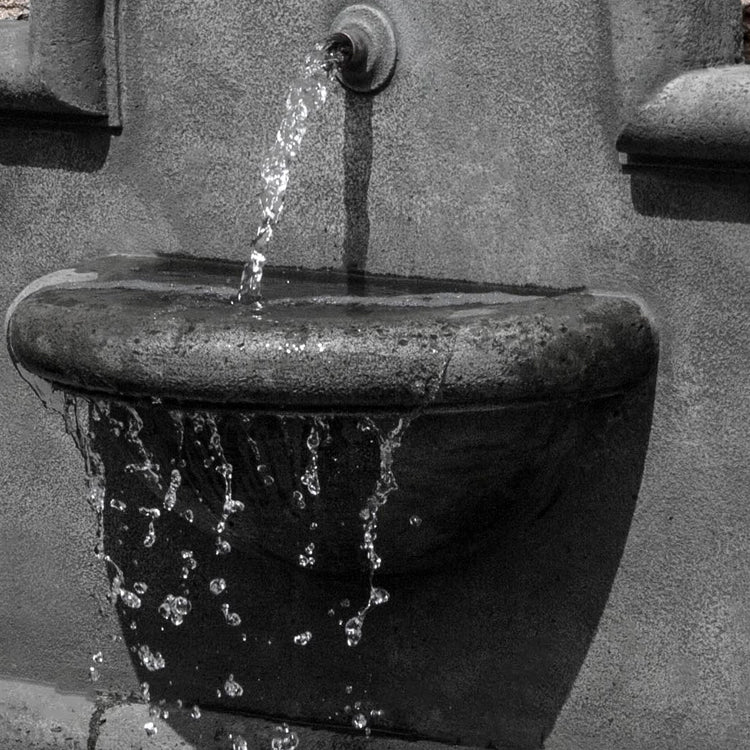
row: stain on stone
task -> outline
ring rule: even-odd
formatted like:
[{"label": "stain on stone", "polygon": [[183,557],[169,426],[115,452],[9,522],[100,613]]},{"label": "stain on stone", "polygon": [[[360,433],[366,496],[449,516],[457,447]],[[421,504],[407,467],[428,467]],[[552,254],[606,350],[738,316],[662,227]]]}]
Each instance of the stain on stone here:
[{"label": "stain on stone", "polygon": [[368,211],[368,195],[373,152],[372,109],[372,99],[368,96],[347,91],[345,102],[344,141],[344,204],[346,219],[345,233],[343,243],[343,263],[348,275],[350,293],[356,293],[363,283],[362,274],[366,267],[370,233],[370,221]]}]

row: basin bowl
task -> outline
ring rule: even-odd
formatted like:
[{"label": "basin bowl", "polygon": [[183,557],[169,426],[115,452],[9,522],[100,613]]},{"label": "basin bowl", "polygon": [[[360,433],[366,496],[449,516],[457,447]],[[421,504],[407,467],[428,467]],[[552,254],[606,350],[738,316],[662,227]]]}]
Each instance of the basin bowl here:
[{"label": "basin bowl", "polygon": [[[373,276],[352,278],[340,272],[269,268],[264,279],[264,309],[232,303],[241,267],[235,263],[179,257],[108,256],[34,282],[18,299],[8,317],[8,345],[18,367],[86,401],[89,447],[106,477],[108,504],[164,509],[173,471],[180,473],[172,510],[212,536],[225,515],[220,537],[235,550],[260,550],[293,566],[312,556],[312,575],[355,576],[369,564],[362,550],[362,511],[382,475],[382,440],[402,421],[386,507],[378,515],[378,549],[384,575],[432,569],[476,552],[497,527],[514,527],[545,507],[586,425],[589,405],[627,390],[650,376],[656,360],[656,337],[640,305],[626,297],[577,291],[523,290],[464,282]],[[244,511],[225,514],[227,464],[232,470],[229,491]],[[313,467],[316,487],[304,478]],[[312,540],[316,554],[304,553]]]},{"label": "basin bowl", "polygon": [[[106,563],[123,635],[140,682],[149,682],[152,698],[351,729],[353,705],[378,712],[373,728],[474,746],[534,746],[554,721],[582,663],[614,578],[639,486],[650,424],[658,340],[640,303],[623,295],[494,286],[460,282],[270,268],[264,277],[264,309],[234,304],[241,264],[181,257],[109,256],[36,280],[16,299],[6,318],[8,346],[21,375],[63,397],[67,427],[85,458],[92,500],[100,516],[99,554]],[[369,612],[360,645],[349,648],[345,623],[367,603],[373,584],[391,593],[390,602]],[[166,606],[179,595],[191,603],[183,622]],[[310,632],[314,639],[303,649],[298,636]],[[374,570],[372,550],[383,564]]]}]

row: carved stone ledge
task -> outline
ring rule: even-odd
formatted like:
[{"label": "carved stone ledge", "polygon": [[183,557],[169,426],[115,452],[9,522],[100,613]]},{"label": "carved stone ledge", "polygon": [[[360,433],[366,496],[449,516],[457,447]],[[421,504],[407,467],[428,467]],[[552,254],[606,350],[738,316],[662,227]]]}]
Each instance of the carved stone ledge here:
[{"label": "carved stone ledge", "polygon": [[117,55],[117,0],[60,0],[35,4],[28,21],[0,20],[0,119],[40,120],[117,128],[121,127]]},{"label": "carved stone ledge", "polygon": [[750,66],[741,64],[687,72],[670,81],[638,109],[631,121],[626,124],[617,141],[617,149],[628,157],[623,165],[624,171],[671,169],[690,169],[720,171],[750,171]]}]

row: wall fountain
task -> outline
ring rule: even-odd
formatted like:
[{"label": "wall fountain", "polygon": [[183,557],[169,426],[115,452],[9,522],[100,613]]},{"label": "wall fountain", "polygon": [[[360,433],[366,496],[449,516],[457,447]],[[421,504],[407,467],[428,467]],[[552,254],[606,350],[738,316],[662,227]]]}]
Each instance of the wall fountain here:
[{"label": "wall fountain", "polygon": [[[22,293],[7,318],[8,347],[25,377],[42,379],[64,394],[68,428],[86,458],[93,503],[101,515],[101,555],[134,668],[152,698],[319,725],[373,730],[470,745],[529,746],[548,731],[589,644],[619,559],[641,473],[650,420],[657,352],[656,336],[641,304],[626,295],[448,280],[270,267],[263,277],[263,305],[232,304],[242,267],[238,263],[189,257],[110,255],[39,280]],[[332,31],[351,45],[341,78],[356,91],[379,91],[393,76],[395,37],[379,9],[360,4],[338,15]],[[548,557],[564,557],[572,544],[596,557],[595,571],[573,559],[567,573],[585,580],[585,601],[570,601],[545,574]],[[555,617],[573,606],[585,610],[585,622],[574,632],[560,631]]]}]

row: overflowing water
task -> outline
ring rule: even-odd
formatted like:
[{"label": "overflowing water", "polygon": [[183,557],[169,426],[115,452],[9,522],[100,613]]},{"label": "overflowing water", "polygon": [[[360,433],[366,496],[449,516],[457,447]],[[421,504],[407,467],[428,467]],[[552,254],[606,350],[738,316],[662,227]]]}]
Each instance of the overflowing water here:
[{"label": "overflowing water", "polygon": [[380,474],[373,492],[367,499],[365,506],[359,513],[363,523],[363,540],[362,547],[366,554],[369,567],[369,585],[370,589],[368,601],[355,615],[346,622],[344,627],[348,646],[356,646],[361,641],[365,619],[372,608],[387,603],[390,597],[387,591],[374,585],[374,576],[383,563],[375,548],[378,528],[378,513],[387,502],[390,494],[399,488],[393,470],[394,453],[400,447],[402,437],[410,422],[409,418],[401,418],[390,431],[384,431],[375,424],[372,419],[366,418],[360,422],[360,430],[374,433],[377,437],[380,453]]},{"label": "overflowing water", "polygon": [[[170,675],[170,659],[174,658],[164,634],[190,629],[194,618],[206,620],[206,605],[214,601],[217,619],[247,642],[247,633],[241,631],[247,599],[233,601],[232,573],[221,562],[232,550],[237,520],[275,496],[294,510],[293,521],[302,532],[299,550],[287,550],[299,568],[313,572],[321,552],[317,522],[318,504],[326,502],[326,474],[339,459],[332,434],[341,435],[342,425],[333,417],[237,414],[169,409],[159,404],[140,408],[113,400],[66,397],[66,423],[86,459],[90,500],[97,517],[97,553],[111,570],[110,600],[124,613],[132,612],[163,623],[156,641],[140,629],[135,618],[130,623],[133,658],[149,673]],[[374,484],[351,505],[351,524],[360,528],[359,550],[367,576],[367,599],[349,618],[339,621],[344,642],[352,648],[364,638],[364,622],[372,609],[386,604],[392,595],[375,580],[384,563],[377,546],[380,513],[398,487],[394,470],[395,457],[412,417],[394,418],[350,417],[350,440],[358,435],[373,464]],[[174,545],[171,582],[150,578],[148,569],[119,558],[112,529],[132,531],[136,545],[127,552],[137,555],[138,546],[149,553]],[[275,422],[285,441],[299,440],[296,449],[289,445],[299,472],[289,482],[269,460],[268,436],[257,425]],[[215,691],[216,698],[238,700],[257,679],[243,668],[226,671]],[[370,724],[383,714],[358,700],[344,710],[352,727],[370,734]],[[196,522],[214,544],[213,560],[206,558],[196,537],[175,537],[166,519],[191,527]],[[288,633],[290,648],[315,649],[315,629],[302,627]],[[296,735],[281,728],[278,735],[279,747],[297,747]],[[89,671],[91,681],[98,680],[102,654],[96,653]],[[169,439],[153,435],[159,421],[169,425]],[[201,715],[198,706],[186,700],[187,710],[194,719]],[[124,487],[141,487],[134,496],[119,488],[117,471]],[[353,607],[349,597],[339,601],[341,611]],[[416,529],[422,520],[413,515],[407,522]],[[160,713],[150,721],[155,732]],[[152,700],[147,683],[143,699]],[[218,554],[226,542],[226,554]],[[113,463],[112,451],[120,457]]]},{"label": "overflowing water", "polygon": [[259,199],[261,218],[256,234],[251,243],[250,258],[243,270],[237,301],[261,306],[261,284],[264,265],[266,261],[264,250],[270,241],[283,209],[292,164],[299,156],[300,146],[307,131],[309,118],[325,104],[339,66],[347,55],[347,50],[341,46],[325,42],[317,44],[307,56],[300,77],[291,85],[286,101],[286,109],[274,141],[261,165],[261,190]]}]

